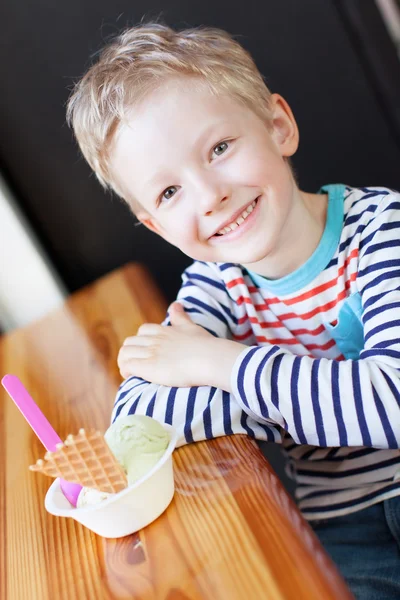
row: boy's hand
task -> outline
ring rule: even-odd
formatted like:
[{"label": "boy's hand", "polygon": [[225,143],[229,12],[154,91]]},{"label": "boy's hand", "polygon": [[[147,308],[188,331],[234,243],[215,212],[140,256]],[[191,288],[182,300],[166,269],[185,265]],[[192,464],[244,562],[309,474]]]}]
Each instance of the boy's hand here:
[{"label": "boy's hand", "polygon": [[237,357],[245,347],[238,343],[214,337],[203,328],[193,323],[180,304],[176,302],[170,306],[170,314],[171,326],[163,326],[156,324],[143,324],[139,329],[136,336],[128,337],[121,348],[118,357],[118,364],[122,377],[127,378],[133,374],[153,383],[173,387],[188,387],[206,385],[218,387],[230,391],[230,376],[233,365]]}]

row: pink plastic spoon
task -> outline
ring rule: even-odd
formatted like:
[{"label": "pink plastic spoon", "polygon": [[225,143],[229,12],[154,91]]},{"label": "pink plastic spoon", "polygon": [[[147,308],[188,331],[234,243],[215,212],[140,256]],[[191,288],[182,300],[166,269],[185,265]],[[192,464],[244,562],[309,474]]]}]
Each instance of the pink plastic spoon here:
[{"label": "pink plastic spoon", "polygon": [[[57,443],[63,443],[51,425],[32,398],[18,377],[8,374],[2,378],[1,383],[42,443],[48,451],[55,451]],[[76,507],[79,494],[83,486],[60,479],[60,486],[65,496],[72,505]]]}]

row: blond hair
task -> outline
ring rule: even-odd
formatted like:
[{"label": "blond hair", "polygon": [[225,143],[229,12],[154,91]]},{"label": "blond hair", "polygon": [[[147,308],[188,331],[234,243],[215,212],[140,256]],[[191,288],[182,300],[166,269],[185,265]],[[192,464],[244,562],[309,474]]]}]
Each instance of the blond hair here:
[{"label": "blond hair", "polygon": [[67,120],[72,127],[81,150],[103,187],[110,188],[123,197],[123,193],[114,179],[110,167],[110,147],[119,126],[129,111],[148,94],[170,77],[188,76],[203,79],[214,94],[228,94],[247,106],[267,123],[269,118],[269,103],[271,94],[249,53],[225,31],[214,28],[200,27],[178,31],[158,23],[147,23],[127,29],[104,48],[97,61],[76,85],[68,101]]}]

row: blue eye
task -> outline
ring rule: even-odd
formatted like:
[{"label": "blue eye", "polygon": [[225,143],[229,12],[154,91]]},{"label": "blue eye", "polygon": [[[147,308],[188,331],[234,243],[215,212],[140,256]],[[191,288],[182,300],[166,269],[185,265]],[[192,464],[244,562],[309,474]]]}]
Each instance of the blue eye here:
[{"label": "blue eye", "polygon": [[228,142],[224,141],[219,143],[213,148],[213,153],[214,153],[218,156],[222,155],[227,149],[228,147]]}]

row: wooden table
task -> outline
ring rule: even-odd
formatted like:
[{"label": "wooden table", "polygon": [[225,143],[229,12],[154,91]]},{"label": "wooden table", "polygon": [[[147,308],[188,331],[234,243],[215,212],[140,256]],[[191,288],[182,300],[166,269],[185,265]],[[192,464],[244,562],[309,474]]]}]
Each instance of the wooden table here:
[{"label": "wooden table", "polygon": [[[232,436],[182,447],[174,452],[176,491],[171,504],[163,515],[139,533],[117,540],[107,540],[97,536],[73,520],[55,517],[45,512],[44,499],[50,479],[29,471],[27,467],[43,454],[43,448],[5,392],[0,388],[0,600],[150,599],[187,600],[201,599],[237,600],[344,600],[351,597],[331,562],[254,442],[245,436]],[[93,426],[103,431],[108,427],[114,396],[120,380],[115,358],[124,337],[134,333],[142,322],[161,322],[165,313],[165,303],[144,269],[137,265],[128,265],[71,296],[62,309],[31,325],[0,338],[0,375],[11,373],[18,375],[62,438],[82,426]]]}]

